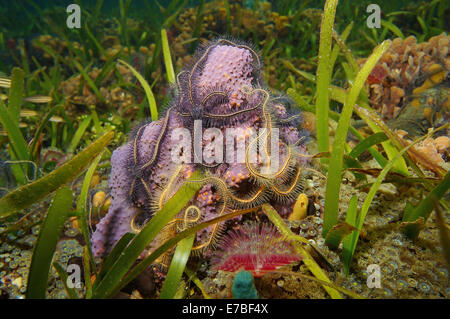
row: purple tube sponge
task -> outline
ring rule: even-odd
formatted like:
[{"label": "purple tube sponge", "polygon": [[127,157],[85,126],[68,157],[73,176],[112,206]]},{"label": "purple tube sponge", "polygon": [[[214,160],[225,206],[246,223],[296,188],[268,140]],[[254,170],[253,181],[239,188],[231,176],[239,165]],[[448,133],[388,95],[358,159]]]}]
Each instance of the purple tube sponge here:
[{"label": "purple tube sponge", "polygon": [[131,177],[126,167],[130,145],[128,144],[117,148],[113,153],[111,159],[111,165],[113,168],[110,175],[109,184],[111,191],[111,203],[108,214],[97,224],[95,233],[92,236],[92,249],[96,257],[102,256],[110,251],[114,245],[125,233],[130,232],[130,224],[132,219],[138,212],[137,208],[128,201],[122,200],[128,197],[128,193],[129,185],[131,181]]},{"label": "purple tube sponge", "polygon": [[[114,151],[111,160],[111,174],[109,183],[112,197],[108,213],[97,225],[92,238],[92,245],[95,256],[102,257],[109,253],[117,241],[127,232],[138,232],[190,176],[194,169],[202,169],[206,178],[202,181],[203,187],[169,225],[169,232],[179,232],[196,223],[209,220],[227,212],[231,209],[246,209],[268,203],[289,208],[302,189],[303,166],[308,164],[308,158],[300,155],[307,153],[302,141],[306,135],[297,128],[301,119],[298,114],[293,113],[288,99],[273,96],[261,83],[260,75],[261,65],[260,58],[250,46],[222,39],[211,43],[198,52],[194,64],[178,74],[174,97],[164,117],[157,121],[139,126],[130,137],[128,143]],[[234,152],[231,162],[224,149],[224,161],[204,162],[194,162],[193,147],[180,147],[179,129],[183,129],[191,134],[195,133],[195,121],[202,121],[202,137],[209,128],[217,128],[224,140],[223,147]],[[280,166],[278,171],[271,174],[261,173],[260,169],[265,164],[260,154],[251,160],[246,156],[244,161],[239,161],[239,141],[244,142],[246,155],[254,139],[260,144],[259,148],[268,154],[266,137],[275,135],[275,129],[279,129],[278,151]],[[204,252],[213,246],[221,232],[224,224],[212,226],[197,233],[193,250]],[[214,145],[217,137],[211,137],[201,139],[202,152],[209,151],[216,156]],[[240,128],[236,135],[227,135],[229,128]],[[175,158],[185,158],[183,163],[174,160],[175,149]],[[150,244],[149,251],[159,243]],[[235,222],[241,221],[240,216]]]}]

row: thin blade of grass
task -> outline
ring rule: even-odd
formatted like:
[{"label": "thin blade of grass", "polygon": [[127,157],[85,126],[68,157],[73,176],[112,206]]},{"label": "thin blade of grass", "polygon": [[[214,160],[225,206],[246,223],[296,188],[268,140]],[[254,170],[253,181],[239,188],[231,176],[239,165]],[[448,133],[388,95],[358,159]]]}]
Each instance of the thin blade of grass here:
[{"label": "thin blade of grass", "polygon": [[90,299],[92,295],[91,271],[90,262],[92,260],[92,254],[89,247],[84,245],[83,250],[83,258],[84,276],[85,288],[86,290],[85,295],[86,299]]},{"label": "thin blade of grass", "polygon": [[93,289],[95,289],[100,281],[104,278],[104,276],[115,262],[122,252],[134,237],[136,235],[132,233],[126,233],[116,244],[108,255],[104,262],[103,263],[101,268],[100,271],[96,277],[96,279],[93,286]]},{"label": "thin blade of grass", "polygon": [[226,34],[230,34],[231,26],[231,21],[230,17],[231,15],[230,8],[230,4],[228,0],[224,0],[224,4],[226,15],[226,19],[225,17],[226,23]]},{"label": "thin blade of grass", "polygon": [[273,208],[272,206],[266,206],[268,207],[263,207],[263,209],[266,214],[274,225],[285,235],[286,235],[288,239],[296,240],[305,244],[309,244],[308,240],[305,238],[299,235],[295,235],[295,234],[291,232],[289,228],[283,220]]},{"label": "thin blade of grass", "polygon": [[347,82],[351,85],[353,85],[355,76],[355,73],[353,69],[350,64],[346,62],[342,62],[341,64],[342,68],[344,71]]},{"label": "thin blade of grass", "polygon": [[94,82],[90,77],[86,71],[80,63],[78,63],[74,58],[73,63],[80,73],[84,79],[93,91],[97,97],[102,103],[106,103],[104,98],[98,88]]},{"label": "thin blade of grass", "polygon": [[49,103],[53,101],[53,98],[49,96],[38,95],[36,96],[32,96],[24,98],[23,100],[27,102],[38,104],[44,104]]},{"label": "thin blade of grass", "polygon": [[188,268],[186,266],[185,271],[186,274],[193,283],[197,286],[202,293],[204,299],[211,299],[211,298],[206,291],[202,283],[195,273]]},{"label": "thin blade of grass", "polygon": [[[96,4],[94,8],[92,16],[95,18],[96,17],[98,17],[101,11],[103,4],[104,0],[97,0]],[[97,19],[93,19],[94,21]]]},{"label": "thin blade of grass", "polygon": [[165,280],[160,295],[160,299],[169,299],[173,298],[176,293],[180,283],[181,278],[186,266],[187,261],[191,252],[195,237],[195,235],[192,235],[180,241],[178,244],[173,257]]},{"label": "thin blade of grass", "polygon": [[372,135],[365,139],[355,146],[349,154],[350,157],[356,158],[360,155],[370,147],[385,141],[389,139],[388,138],[383,132],[379,132]]},{"label": "thin blade of grass", "polygon": [[101,159],[104,152],[103,150],[93,161],[89,167],[84,178],[80,194],[77,201],[77,217],[88,251],[88,255],[90,263],[95,272],[96,267],[92,253],[91,247],[89,230],[87,222],[87,202],[88,194],[91,182],[97,166]]},{"label": "thin blade of grass", "polygon": [[168,81],[171,85],[175,83],[175,73],[173,67],[169,44],[168,42],[167,33],[165,29],[161,29],[161,36],[163,52],[164,59],[166,70]]},{"label": "thin blade of grass", "polygon": [[[340,51],[340,46],[338,45],[334,45],[333,48],[331,55],[331,60],[330,65],[331,73],[333,72],[334,66]],[[343,42],[344,44],[346,40],[353,27],[354,23],[353,20],[344,30],[341,35],[340,38]]]},{"label": "thin blade of grass", "polygon": [[288,88],[286,92],[286,93],[297,105],[302,110],[308,112],[315,113],[315,106],[308,103],[304,97],[300,95],[292,88]]},{"label": "thin blade of grass", "polygon": [[95,130],[95,131],[97,134],[101,134],[103,130],[97,113],[95,109],[95,107],[94,105],[91,109],[91,114]]},{"label": "thin blade of grass", "polygon": [[133,74],[138,80],[144,89],[150,108],[151,117],[153,121],[159,120],[158,119],[158,113],[156,101],[151,89],[148,83],[139,72],[130,65],[124,61],[119,59],[118,62],[128,67]]},{"label": "thin blade of grass", "polygon": [[[12,116],[2,101],[0,99],[0,121],[5,129],[8,136],[9,142],[11,147],[9,151],[10,155],[13,160],[29,160],[29,154],[27,149],[27,145],[21,131],[20,130],[17,122],[13,120]],[[22,165],[19,166],[21,167],[15,166],[12,167],[13,174],[16,180],[17,184],[22,185],[27,184],[27,168]]]},{"label": "thin blade of grass", "polygon": [[282,62],[284,66],[292,71],[297,74],[303,77],[307,80],[314,83],[316,82],[316,76],[310,73],[297,69],[291,62],[287,60],[283,60]]},{"label": "thin blade of grass", "polygon": [[11,79],[3,77],[0,77],[0,87],[6,88],[10,88],[11,86]]},{"label": "thin blade of grass", "polygon": [[[358,234],[358,230],[355,230],[343,240],[343,248],[342,255],[345,275],[349,275],[349,267],[352,256],[352,252],[353,242],[355,241]],[[356,223],[358,211],[358,199],[356,195],[353,195],[349,202],[345,220],[345,222],[354,227],[356,226]]]},{"label": "thin blade of grass", "polygon": [[[377,113],[366,106],[362,107],[355,103],[355,110],[358,115],[365,121],[374,133],[384,132],[389,139],[390,140],[381,143],[389,159],[393,159],[404,146],[399,142],[399,138],[382,120]],[[394,164],[394,170],[406,176],[410,176],[408,169],[408,167],[404,158],[400,158],[398,162]],[[414,164],[410,159],[409,162],[410,166],[414,168]],[[423,175],[416,169],[415,168],[417,175]],[[365,105],[362,102],[361,105]]]},{"label": "thin blade of grass", "polygon": [[[329,100],[328,90],[331,79],[330,60],[331,56],[332,34],[337,4],[338,0],[327,0],[325,4],[320,30],[319,53],[319,58],[316,77],[317,79],[316,85],[317,89],[316,100],[316,133],[319,152],[329,152],[328,120]],[[322,163],[328,162],[325,159],[321,159]]]},{"label": "thin blade of grass", "polygon": [[318,279],[314,277],[310,276],[297,272],[296,272],[276,270],[271,273],[281,274],[291,276],[295,276],[311,280],[319,283],[325,286],[332,288],[345,294],[355,299],[367,299],[362,296],[349,290],[329,282]]},{"label": "thin blade of grass", "polygon": [[67,187],[63,187],[56,192],[51,205],[41,227],[37,241],[33,252],[28,279],[26,295],[26,299],[46,298],[46,291],[50,267],[54,252],[65,222],[71,212],[73,197],[72,190]]},{"label": "thin blade of grass", "polygon": [[104,49],[92,33],[89,28],[88,25],[87,20],[84,27],[84,29],[88,36],[94,44],[99,52],[99,54],[104,56],[107,57],[108,57]]},{"label": "thin blade of grass", "polygon": [[77,147],[82,137],[89,125],[92,118],[89,114],[79,125],[71,141],[69,146],[66,151],[68,152],[66,153],[73,153]]},{"label": "thin blade of grass", "polygon": [[440,236],[440,240],[442,248],[443,254],[447,264],[447,267],[450,271],[450,233],[449,228],[446,224],[443,212],[442,212],[437,198],[432,198],[434,207],[436,212],[436,219],[439,230]]},{"label": "thin blade of grass", "polygon": [[27,148],[27,144],[19,128],[18,124],[14,120],[13,116],[6,107],[4,103],[0,99],[0,120],[8,135],[9,141],[12,147],[20,160],[25,160],[29,159],[28,151]]},{"label": "thin blade of grass", "polygon": [[401,30],[395,25],[392,22],[381,19],[381,25],[386,28],[390,31],[395,35],[400,38],[404,39],[405,38]]},{"label": "thin blade of grass", "polygon": [[385,41],[376,48],[358,73],[355,80],[345,101],[338,124],[332,151],[327,179],[325,205],[324,209],[323,236],[326,237],[327,233],[337,222],[339,210],[339,200],[343,161],[344,147],[347,137],[348,129],[353,111],[353,108],[367,78],[379,59],[391,44],[391,41]]},{"label": "thin blade of grass", "polygon": [[346,222],[342,222],[344,223],[339,223],[333,226],[328,233],[326,239],[326,243],[329,247],[331,249],[337,249],[344,238],[355,230],[355,227]]},{"label": "thin blade of grass", "polygon": [[22,103],[24,92],[24,80],[25,74],[23,70],[19,68],[13,68],[11,80],[11,84],[8,101],[8,110],[10,114],[14,121],[18,124],[20,116],[20,111]]}]

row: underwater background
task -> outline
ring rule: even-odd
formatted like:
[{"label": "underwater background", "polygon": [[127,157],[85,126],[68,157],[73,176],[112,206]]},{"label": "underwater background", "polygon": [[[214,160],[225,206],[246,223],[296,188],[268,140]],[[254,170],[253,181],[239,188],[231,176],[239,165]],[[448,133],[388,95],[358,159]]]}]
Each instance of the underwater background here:
[{"label": "underwater background", "polygon": [[[45,298],[289,298],[442,298],[450,298],[449,162],[450,6],[449,1],[332,1],[252,1],[126,0],[66,1],[0,0],[0,299]],[[176,128],[193,129],[195,119],[204,119],[207,127],[252,129],[280,130],[280,156],[286,163],[274,176],[257,173],[251,163],[171,166],[168,154],[177,146],[168,139]]]}]

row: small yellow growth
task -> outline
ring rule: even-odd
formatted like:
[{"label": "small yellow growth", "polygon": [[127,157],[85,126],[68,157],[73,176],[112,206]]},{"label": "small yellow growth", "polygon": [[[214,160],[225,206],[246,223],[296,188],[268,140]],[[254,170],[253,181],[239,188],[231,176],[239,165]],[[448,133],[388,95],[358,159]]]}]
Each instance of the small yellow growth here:
[{"label": "small yellow growth", "polygon": [[92,203],[94,208],[99,208],[104,202],[106,197],[106,193],[103,191],[99,191],[94,195]]},{"label": "small yellow growth", "polygon": [[443,81],[446,77],[446,72],[444,71],[440,71],[442,72],[439,72],[430,76],[430,80],[436,85],[442,83]]},{"label": "small yellow growth", "polygon": [[414,95],[423,93],[426,90],[433,87],[435,85],[429,80],[431,79],[427,79],[423,84],[423,85],[419,87],[414,89],[413,92]]},{"label": "small yellow growth", "polygon": [[107,196],[107,194],[103,191],[99,191],[93,196],[92,201],[92,207],[97,210],[97,212],[101,213],[101,217],[105,212],[107,212],[111,203],[111,198]]},{"label": "small yellow growth", "polygon": [[104,203],[102,207],[102,211],[106,212],[108,211],[111,204],[111,199],[109,196]]},{"label": "small yellow growth", "polygon": [[74,216],[70,218],[70,223],[71,223],[73,228],[79,228],[79,226],[78,221],[76,216]]},{"label": "small yellow growth", "polygon": [[12,281],[13,285],[14,285],[20,289],[23,285],[23,281],[22,277],[19,277],[17,278]]},{"label": "small yellow growth", "polygon": [[414,108],[420,109],[421,103],[419,99],[417,98],[413,99],[411,102],[411,106],[416,107]]},{"label": "small yellow growth", "polygon": [[433,64],[429,69],[429,73],[431,74],[430,78],[431,80],[434,84],[438,84],[442,82],[446,77],[446,73],[443,69],[441,65],[437,64]]},{"label": "small yellow growth", "polygon": [[149,55],[149,49],[146,47],[142,46],[139,48],[139,52],[146,55]]},{"label": "small yellow growth", "polygon": [[433,116],[433,112],[431,108],[430,107],[426,107],[424,110],[424,116],[428,121],[429,122],[432,124],[433,122],[432,118]]},{"label": "small yellow growth", "polygon": [[420,94],[424,92],[424,91],[437,85],[441,83],[446,77],[446,73],[439,64],[433,64],[429,69],[430,77],[427,79],[425,81],[420,87],[416,88],[413,90],[413,94]]},{"label": "small yellow growth", "polygon": [[301,220],[305,218],[307,216],[308,198],[304,193],[301,193],[298,197],[296,203],[295,203],[293,211],[288,218],[289,221]]},{"label": "small yellow growth", "polygon": [[441,71],[442,69],[441,65],[438,64],[435,64],[431,65],[428,69],[428,73],[430,74],[434,74]]},{"label": "small yellow growth", "polygon": [[450,110],[450,97],[449,99],[450,93],[449,95],[450,91],[449,89],[447,89],[448,93],[447,91],[447,97],[444,103],[443,102],[443,106],[444,110]]}]

